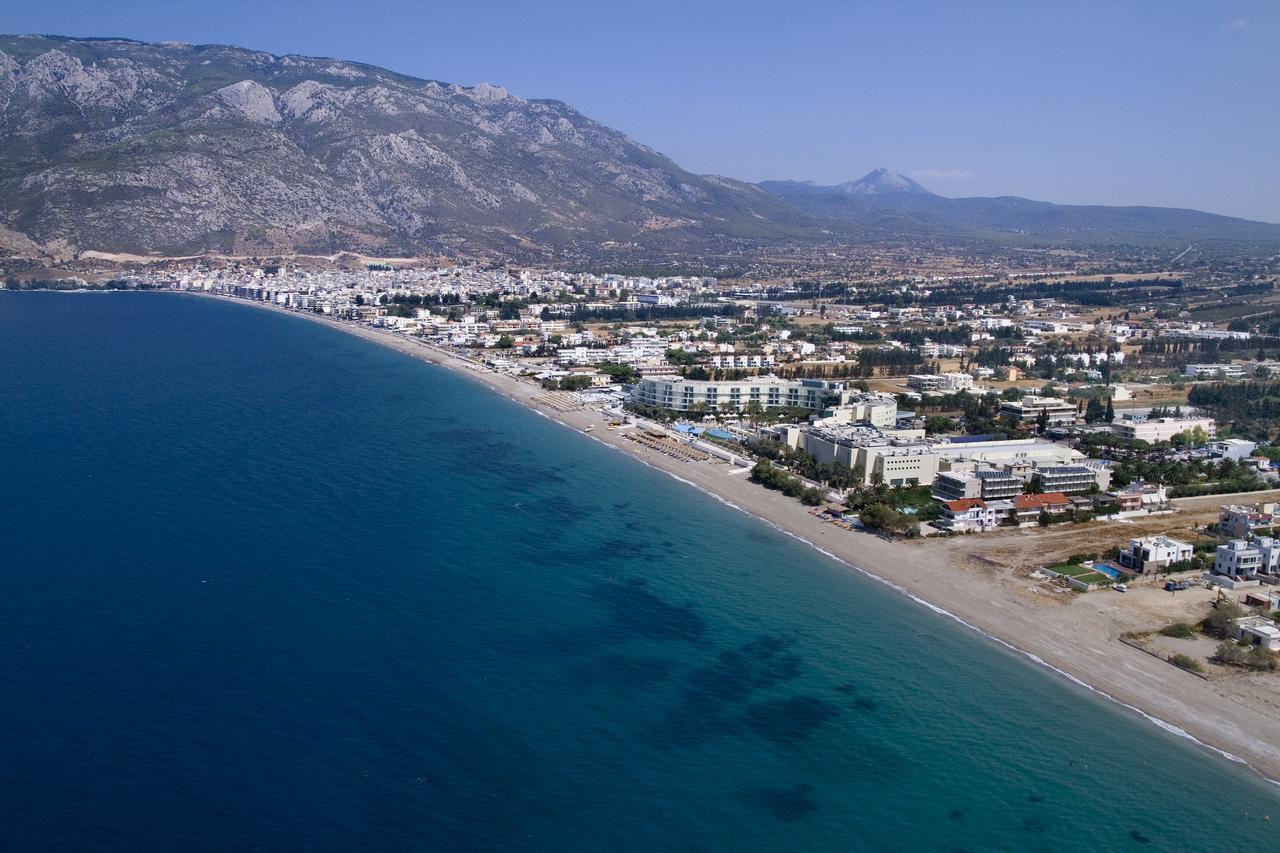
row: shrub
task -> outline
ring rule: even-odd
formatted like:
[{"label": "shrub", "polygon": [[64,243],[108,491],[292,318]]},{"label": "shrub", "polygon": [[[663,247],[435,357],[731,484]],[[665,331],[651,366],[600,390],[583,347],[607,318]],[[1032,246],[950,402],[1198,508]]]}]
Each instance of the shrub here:
[{"label": "shrub", "polygon": [[1184,654],[1176,654],[1169,657],[1169,662],[1178,667],[1185,670],[1198,673],[1203,672],[1204,668],[1202,664],[1196,659]]},{"label": "shrub", "polygon": [[1204,621],[1202,630],[1206,633],[1222,639],[1230,639],[1234,632],[1234,620],[1240,618],[1245,615],[1243,608],[1231,601],[1219,601]]},{"label": "shrub", "polygon": [[1163,636],[1182,639],[1192,639],[1197,635],[1197,631],[1194,626],[1186,623],[1174,623],[1161,629],[1159,633]]},{"label": "shrub", "polygon": [[1254,646],[1248,650],[1245,656],[1245,663],[1249,669],[1257,671],[1273,671],[1280,667],[1280,662],[1277,658],[1276,654],[1260,646]]},{"label": "shrub", "polygon": [[1226,641],[1219,644],[1215,651],[1214,658],[1219,662],[1225,665],[1241,666],[1245,664],[1247,653],[1245,649],[1234,642]]}]

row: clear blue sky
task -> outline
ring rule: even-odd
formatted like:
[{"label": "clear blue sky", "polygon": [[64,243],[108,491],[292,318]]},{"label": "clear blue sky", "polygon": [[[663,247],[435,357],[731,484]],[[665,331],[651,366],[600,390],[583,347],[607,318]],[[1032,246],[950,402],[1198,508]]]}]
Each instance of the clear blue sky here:
[{"label": "clear blue sky", "polygon": [[663,152],[687,168],[750,180],[789,178],[838,183],[881,165],[905,172],[944,196],[1013,194],[1060,202],[1182,206],[1280,222],[1280,0],[1125,2],[876,2],[641,2],[424,2],[312,0],[308,2],[8,0],[0,24],[6,31],[236,44],[277,53],[299,53],[359,60],[421,77],[467,84],[491,81],[521,96],[557,98]]}]

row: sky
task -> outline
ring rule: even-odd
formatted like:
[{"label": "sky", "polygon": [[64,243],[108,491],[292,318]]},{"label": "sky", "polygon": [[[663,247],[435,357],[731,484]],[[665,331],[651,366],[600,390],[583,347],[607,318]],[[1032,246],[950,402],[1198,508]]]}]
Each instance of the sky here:
[{"label": "sky", "polygon": [[1143,204],[1193,208],[1280,223],[1280,0],[1113,2],[819,2],[563,0],[559,2],[443,2],[396,0],[271,0],[186,3],[181,0],[7,0],[0,22],[3,31],[234,44],[279,54],[296,53],[362,61],[411,75],[462,84],[493,82],[525,98],[556,98],[670,156],[687,169],[748,180],[793,179],[838,184],[883,165],[911,176],[942,196],[1017,195],[1062,203]]}]

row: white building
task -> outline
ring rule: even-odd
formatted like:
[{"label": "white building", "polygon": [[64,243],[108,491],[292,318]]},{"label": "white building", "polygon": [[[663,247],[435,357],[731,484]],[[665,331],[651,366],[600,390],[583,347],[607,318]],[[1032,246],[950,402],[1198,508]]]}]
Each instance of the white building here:
[{"label": "white building", "polygon": [[1195,364],[1187,364],[1184,369],[1184,376],[1199,379],[1215,379],[1219,378],[1238,379],[1245,377],[1245,368],[1231,364],[1220,364],[1199,363]]},{"label": "white building", "polygon": [[1146,573],[1191,559],[1194,550],[1191,544],[1164,536],[1151,536],[1131,539],[1127,548],[1119,552],[1119,561],[1122,566],[1133,569],[1141,573]]},{"label": "white building", "polygon": [[1045,413],[1050,424],[1072,423],[1076,419],[1077,410],[1075,405],[1063,399],[1033,395],[1023,396],[1020,401],[1004,401],[1000,407],[999,416],[1010,417],[1019,422],[1031,422],[1036,421]]},{"label": "white building", "polygon": [[1238,461],[1249,458],[1257,447],[1257,443],[1242,439],[1226,439],[1213,442],[1207,445],[1208,452],[1217,458]]},{"label": "white building", "polygon": [[954,393],[961,391],[971,391],[974,387],[974,379],[971,375],[963,373],[944,373],[942,374],[918,374],[908,376],[907,387],[927,392]]},{"label": "white building", "polygon": [[1204,430],[1208,437],[1216,436],[1216,424],[1212,418],[1197,418],[1191,417],[1183,418],[1163,417],[1143,420],[1123,418],[1112,423],[1111,428],[1116,435],[1129,440],[1142,440],[1152,443],[1170,440],[1180,433],[1193,430],[1198,427]]},{"label": "white building", "polygon": [[1277,565],[1280,561],[1280,541],[1267,537],[1261,537],[1251,541],[1240,539],[1232,539],[1227,544],[1218,546],[1216,550],[1213,574],[1237,578],[1252,578],[1258,574],[1273,575],[1277,573]]},{"label": "white building", "polygon": [[734,381],[714,381],[694,380],[676,376],[643,377],[636,385],[632,393],[632,400],[640,404],[679,411],[687,411],[697,404],[704,404],[708,410],[719,410],[723,405],[737,412],[753,402],[766,409],[783,407],[802,408],[818,411],[824,408],[832,392],[829,383],[815,380],[785,380],[775,376],[752,377]]},{"label": "white building", "polygon": [[775,362],[774,356],[767,354],[724,354],[713,356],[710,361],[711,365],[720,369],[754,369],[772,367]]},{"label": "white building", "polygon": [[1235,619],[1236,635],[1236,640],[1263,647],[1271,651],[1280,651],[1280,628],[1273,619],[1255,615]]}]

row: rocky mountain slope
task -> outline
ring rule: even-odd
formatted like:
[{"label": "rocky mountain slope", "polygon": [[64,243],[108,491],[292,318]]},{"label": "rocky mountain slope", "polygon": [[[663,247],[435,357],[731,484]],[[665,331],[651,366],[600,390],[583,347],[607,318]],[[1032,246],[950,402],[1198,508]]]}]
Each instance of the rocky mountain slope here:
[{"label": "rocky mountain slope", "polygon": [[489,84],[469,88],[412,78],[353,62],[269,54],[230,47],[3,35],[0,51],[0,242],[15,247],[181,254],[210,250],[237,254],[345,249],[385,254],[465,251],[522,254],[588,250],[611,242],[640,248],[747,244],[784,239],[811,231],[811,220],[752,184],[687,173],[667,158],[557,101],[525,100]]},{"label": "rocky mountain slope", "polygon": [[465,87],[413,78],[371,66],[330,59],[273,55],[233,47],[36,36],[0,36],[0,252],[65,255],[84,250],[173,255],[213,251],[240,255],[351,251],[380,255],[451,253],[532,258],[689,259],[807,241],[855,243],[924,239],[947,245],[1171,246],[1208,241],[1267,251],[1280,251],[1280,227],[1183,210],[1062,206],[1016,198],[949,199],[934,195],[909,178],[880,168],[856,181],[831,187],[795,182],[750,183],[689,173],[660,154],[554,100],[525,100],[491,84]]}]

